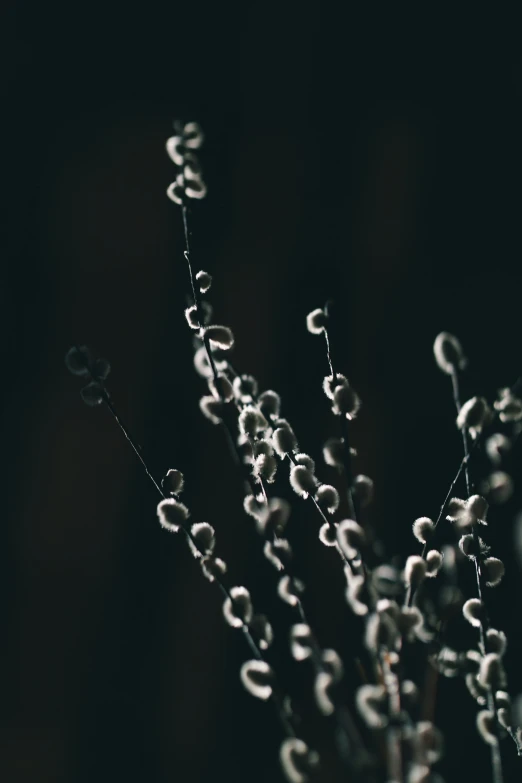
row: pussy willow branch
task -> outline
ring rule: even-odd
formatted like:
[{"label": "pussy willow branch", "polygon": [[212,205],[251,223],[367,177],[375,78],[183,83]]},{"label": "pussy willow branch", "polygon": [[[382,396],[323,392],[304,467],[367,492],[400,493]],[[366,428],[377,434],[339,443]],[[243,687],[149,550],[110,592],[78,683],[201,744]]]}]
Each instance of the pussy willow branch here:
[{"label": "pussy willow branch", "polygon": [[[103,380],[90,374],[92,379],[98,383],[102,390],[104,402],[127,441],[138,458],[147,476],[163,500],[167,497],[152,474],[141,454],[141,450],[118,414]],[[287,715],[283,705],[283,696],[274,682],[271,698],[276,708],[280,722],[286,735],[290,737],[296,737],[296,732],[293,724],[294,716]],[[241,629],[246,642],[253,656],[258,660],[265,660],[261,651],[253,637],[247,624],[243,623]],[[230,600],[233,606],[234,601],[228,588],[216,574],[214,579],[224,598]],[[179,525],[185,535],[202,557],[205,553],[201,549],[196,539],[184,525]]]},{"label": "pussy willow branch", "polygon": [[[503,783],[502,763],[498,738],[497,742],[490,745],[493,779],[494,783]],[[472,486],[469,468],[469,454],[470,454],[467,429],[465,424],[462,428],[462,436],[465,460],[464,467],[467,495],[470,496]],[[478,554],[479,550],[479,539],[475,524],[472,531],[477,554],[474,559],[477,593],[479,599],[484,607],[481,581],[482,577]],[[458,372],[455,368],[451,374],[453,397],[458,416],[461,409],[460,389]],[[479,626],[480,646],[482,654],[486,655],[486,642],[484,625],[488,623],[486,611]],[[492,690],[488,688],[487,699],[488,710],[495,716],[495,705]]]}]

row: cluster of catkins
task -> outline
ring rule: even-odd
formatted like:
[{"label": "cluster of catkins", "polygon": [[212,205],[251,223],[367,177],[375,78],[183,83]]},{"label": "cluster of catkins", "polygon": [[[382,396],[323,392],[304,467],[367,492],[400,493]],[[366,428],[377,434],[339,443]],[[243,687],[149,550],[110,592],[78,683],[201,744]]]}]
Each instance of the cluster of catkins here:
[{"label": "cluster of catkins", "polygon": [[[319,712],[336,722],[336,734],[350,750],[348,762],[354,779],[375,780],[381,766],[389,782],[424,783],[442,781],[432,768],[443,754],[443,733],[429,720],[421,719],[417,685],[405,676],[403,655],[407,644],[420,646],[430,664],[447,677],[462,676],[470,693],[478,704],[477,725],[480,736],[491,747],[494,782],[502,781],[499,740],[509,734],[522,754],[522,732],[513,722],[502,659],[506,648],[506,635],[490,625],[487,609],[487,591],[501,582],[505,567],[491,554],[484,535],[489,504],[507,501],[513,490],[512,480],[502,467],[513,438],[496,428],[499,421],[517,433],[522,421],[522,401],[509,389],[502,389],[492,409],[482,396],[460,403],[459,375],[466,363],[459,340],[445,332],[435,339],[434,354],[439,368],[451,378],[458,428],[463,434],[464,457],[452,487],[465,475],[467,497],[447,496],[435,521],[423,515],[413,522],[413,534],[422,551],[407,558],[403,568],[385,562],[369,567],[372,534],[363,513],[373,496],[373,483],[367,475],[354,475],[351,464],[356,453],[349,443],[350,423],[360,411],[360,398],[345,376],[335,371],[331,360],[327,309],[315,309],[305,319],[309,333],[324,337],[329,370],[321,385],[342,433],[325,441],[322,453],[324,462],[338,470],[348,518],[340,518],[341,498],[339,489],[320,480],[313,457],[299,449],[299,439],[288,419],[282,416],[280,395],[272,390],[261,391],[254,376],[237,372],[228,357],[235,341],[231,328],[213,322],[211,304],[202,298],[211,288],[212,278],[204,269],[193,275],[187,225],[189,199],[202,198],[206,193],[196,152],[204,138],[197,123],[186,123],[167,142],[167,152],[179,171],[167,194],[182,210],[193,302],[184,312],[194,340],[194,367],[208,388],[200,400],[201,411],[211,423],[227,429],[245,477],[244,510],[253,520],[267,563],[278,572],[277,596],[292,609],[294,620],[288,630],[289,652],[297,662],[309,660],[314,672],[314,698]],[[240,679],[247,691],[258,699],[274,702],[284,735],[280,750],[281,767],[290,783],[311,781],[320,767],[318,754],[300,734],[302,724],[268,657],[274,634],[267,616],[255,612],[248,588],[227,583],[227,564],[216,554],[216,532],[209,522],[191,523],[189,508],[180,500],[185,481],[179,470],[169,470],[158,489],[162,496],[156,511],[162,528],[184,536],[205,577],[222,591],[224,621],[243,633],[251,655],[240,669]],[[367,657],[363,681],[355,693],[356,716],[352,718],[339,695],[344,665],[335,650],[321,648],[302,603],[306,584],[296,574],[291,542],[285,535],[292,505],[272,492],[277,473],[289,482],[297,501],[312,505],[318,520],[318,540],[336,556],[346,578],[345,601],[361,625]],[[476,648],[457,651],[444,642],[445,620],[434,608],[431,592],[425,586],[441,581],[446,587],[456,583],[456,569],[464,562],[475,570],[477,593],[464,602],[457,590],[445,590],[446,602],[460,602],[463,618],[478,631]],[[71,372],[91,379],[83,398],[90,404],[107,403],[115,413],[105,385],[109,366],[91,360],[84,347],[71,349],[66,360]],[[491,461],[491,473],[479,486],[481,495],[472,491],[472,457],[481,448]],[[447,521],[456,533],[455,544],[437,545],[439,530]]]}]

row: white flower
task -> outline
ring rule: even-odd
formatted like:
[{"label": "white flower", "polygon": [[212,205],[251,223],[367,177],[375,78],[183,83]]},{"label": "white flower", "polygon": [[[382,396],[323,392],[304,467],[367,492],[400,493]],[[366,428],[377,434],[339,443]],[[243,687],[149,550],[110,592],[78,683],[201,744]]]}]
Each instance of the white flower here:
[{"label": "white flower", "polygon": [[463,354],[461,345],[457,338],[447,332],[442,332],[436,337],[433,348],[435,359],[440,369],[447,374],[452,374],[463,369],[466,365],[466,360]]},{"label": "white flower", "polygon": [[319,334],[323,332],[325,328],[327,322],[327,318],[326,314],[323,309],[316,309],[307,315],[306,322],[308,331],[313,334]]},{"label": "white flower", "polygon": [[231,588],[229,596],[225,600],[223,606],[223,611],[225,619],[232,627],[239,628],[249,623],[252,618],[253,610],[250,595],[247,589],[241,586]]},{"label": "white flower", "polygon": [[157,510],[158,518],[161,526],[170,532],[177,532],[189,516],[189,512],[186,506],[173,498],[163,499],[158,505]]},{"label": "white flower", "polygon": [[241,667],[240,672],[241,681],[246,689],[255,697],[264,700],[269,699],[272,694],[272,685],[274,678],[273,671],[267,662],[263,660],[254,659],[245,662]]}]

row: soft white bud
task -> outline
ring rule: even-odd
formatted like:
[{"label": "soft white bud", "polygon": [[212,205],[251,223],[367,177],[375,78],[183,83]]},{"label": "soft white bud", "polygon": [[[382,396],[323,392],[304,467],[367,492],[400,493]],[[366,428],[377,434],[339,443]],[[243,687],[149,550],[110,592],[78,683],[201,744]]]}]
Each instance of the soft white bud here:
[{"label": "soft white bud", "polygon": [[220,325],[212,325],[205,328],[205,335],[210,341],[212,348],[217,348],[223,350],[228,350],[234,345],[234,337],[232,331],[228,327]]},{"label": "soft white bud", "polygon": [[350,560],[355,559],[364,543],[365,539],[365,534],[363,529],[356,521],[347,519],[339,523],[337,529],[337,539],[342,552]]},{"label": "soft white bud", "polygon": [[303,593],[304,589],[304,584],[298,579],[292,578],[285,574],[279,581],[277,590],[280,598],[291,606],[296,606],[299,602],[299,595]]},{"label": "soft white bud", "polygon": [[467,599],[462,608],[464,618],[474,627],[480,627],[482,623],[483,611],[483,606],[481,601],[477,598]]},{"label": "soft white bud", "polygon": [[270,483],[274,483],[278,465],[276,458],[271,454],[261,454],[256,457],[253,469],[253,475]]},{"label": "soft white bud", "polygon": [[361,507],[365,507],[370,504],[373,498],[374,490],[374,484],[371,478],[362,474],[360,474],[354,477],[353,491],[355,496]]},{"label": "soft white bud", "polygon": [[510,709],[506,707],[500,707],[497,711],[497,717],[498,721],[503,728],[509,731],[513,727],[513,723]]},{"label": "soft white bud", "polygon": [[425,579],[427,568],[425,560],[421,557],[416,555],[411,555],[406,562],[404,572],[404,580],[407,586],[417,586]]},{"label": "soft white bud", "polygon": [[483,492],[488,495],[489,499],[495,504],[502,504],[511,498],[514,488],[513,482],[509,474],[503,471],[496,471],[490,474],[483,484]]},{"label": "soft white bud", "polygon": [[421,721],[416,724],[416,733],[423,753],[424,759],[428,765],[435,764],[442,757],[444,749],[444,742],[442,734],[436,726],[430,721]]},{"label": "soft white bud", "polygon": [[187,166],[184,171],[185,181],[185,194],[190,198],[201,199],[205,197],[207,192],[206,186],[200,177],[195,177],[189,180],[187,177],[189,171]]},{"label": "soft white bud", "polygon": [[183,128],[183,141],[186,147],[190,149],[196,149],[200,148],[204,140],[204,135],[200,125],[196,122],[192,121],[185,124]]},{"label": "soft white bud", "polygon": [[258,404],[261,410],[266,417],[279,416],[281,404],[281,400],[279,395],[275,391],[267,390],[259,395],[258,400]]},{"label": "soft white bud", "polygon": [[162,486],[165,491],[172,495],[179,495],[183,491],[184,485],[184,476],[179,470],[173,469],[169,469],[162,482]]},{"label": "soft white bud", "polygon": [[313,334],[319,334],[323,332],[325,328],[327,322],[327,318],[326,314],[323,309],[315,309],[307,315],[306,322],[308,331]]},{"label": "soft white bud", "polygon": [[183,176],[179,175],[174,182],[169,185],[166,192],[169,199],[175,203],[179,205],[183,205],[183,200],[185,193]]},{"label": "soft white bud", "polygon": [[478,676],[478,683],[484,688],[497,690],[505,687],[506,679],[504,669],[499,655],[495,653],[488,653],[481,659]]},{"label": "soft white bud", "polygon": [[302,465],[307,468],[310,472],[315,473],[315,463],[312,457],[305,453],[301,452],[294,455],[294,459],[296,463]]},{"label": "soft white bud", "polygon": [[335,376],[331,375],[325,376],[323,380],[323,390],[325,394],[330,400],[334,401],[334,393],[336,389],[341,386],[349,387],[349,383],[346,377],[340,373],[336,373]]},{"label": "soft white bud", "polygon": [[365,616],[368,612],[368,605],[363,599],[365,591],[365,581],[363,575],[354,575],[349,578],[346,594],[346,599],[352,610],[357,616]]},{"label": "soft white bud", "polygon": [[511,450],[511,442],[504,434],[498,433],[494,433],[485,441],[485,450],[489,458],[496,466],[500,465],[505,454]]},{"label": "soft white bud", "polygon": [[367,648],[374,654],[378,653],[381,647],[386,647],[389,651],[394,649],[399,640],[399,633],[397,625],[392,616],[387,613],[373,613],[367,620],[365,632],[365,643]]},{"label": "soft white bud", "polygon": [[204,556],[212,554],[215,546],[215,530],[209,523],[204,522],[193,524],[191,528],[191,534],[194,540],[189,539],[189,542],[193,555],[198,558]]},{"label": "soft white bud", "polygon": [[496,629],[491,628],[486,631],[486,648],[487,652],[495,653],[502,657],[506,651],[507,643],[507,638],[504,632]]},{"label": "soft white bud", "polygon": [[486,582],[486,585],[490,587],[496,587],[501,581],[505,572],[505,568],[503,563],[500,559],[493,557],[488,557],[481,565],[481,572]]},{"label": "soft white bud", "polygon": [[226,572],[227,568],[225,562],[220,558],[212,556],[207,556],[202,558],[200,562],[204,576],[211,582],[217,579],[219,581]]},{"label": "soft white bud", "polygon": [[343,465],[345,456],[344,449],[344,439],[332,437],[325,442],[323,449],[323,456],[325,463],[333,467],[338,467]]},{"label": "soft white bud", "polygon": [[210,378],[208,382],[210,390],[217,401],[230,402],[233,398],[233,389],[230,380],[223,374],[218,374],[216,378]]},{"label": "soft white bud", "polygon": [[190,328],[197,331],[200,329],[200,325],[198,317],[196,304],[186,308],[185,311],[185,316],[187,321]]},{"label": "soft white bud", "polygon": [[522,418],[522,400],[513,394],[510,388],[505,388],[500,390],[499,391],[500,399],[494,403],[494,407],[499,413],[499,417],[502,422],[519,422]]},{"label": "soft white bud", "polygon": [[168,498],[160,502],[157,507],[158,518],[161,526],[170,532],[177,532],[187,519],[189,515],[188,507],[173,498]]},{"label": "soft white bud", "polygon": [[433,350],[436,362],[441,370],[448,375],[465,368],[466,364],[461,345],[457,338],[447,332],[441,332],[435,339]]},{"label": "soft white bud", "polygon": [[289,453],[293,452],[297,447],[297,439],[291,427],[285,427],[276,428],[272,436],[272,442],[275,450],[280,457],[283,458]]},{"label": "soft white bud", "polygon": [[347,419],[352,420],[357,414],[361,405],[359,397],[352,387],[343,385],[341,386],[337,386],[333,395],[333,401],[332,412],[336,415],[345,415]]},{"label": "soft white bud", "polygon": [[469,558],[474,558],[478,556],[480,552],[480,539],[476,540],[474,535],[470,534],[466,534],[460,537],[459,544],[459,548],[464,555]]},{"label": "soft white bud", "polygon": [[271,532],[279,536],[284,532],[290,513],[291,508],[289,503],[285,500],[278,498],[270,498],[267,505],[263,505],[263,511],[261,516],[257,518],[257,529],[260,534],[265,535]]},{"label": "soft white bud", "polygon": [[413,524],[413,533],[416,539],[421,543],[425,544],[434,532],[435,526],[432,520],[427,517],[419,517]]},{"label": "soft white bud", "polygon": [[340,500],[338,492],[332,485],[322,484],[316,492],[315,498],[320,508],[327,511],[328,513],[333,514],[338,510]]},{"label": "soft white bud", "polygon": [[470,694],[475,701],[482,706],[487,703],[487,691],[478,681],[477,677],[474,673],[468,672],[465,676],[465,684]]},{"label": "soft white bud", "polygon": [[205,395],[200,400],[199,404],[201,412],[204,414],[206,418],[216,425],[222,422],[221,416],[223,408],[222,403],[212,395]]},{"label": "soft white bud", "polygon": [[291,737],[284,740],[280,749],[280,759],[282,768],[287,780],[291,783],[307,783],[310,779],[310,775],[318,764],[319,760],[318,754],[314,751],[310,751],[305,742],[295,737]]},{"label": "soft white bud", "polygon": [[403,680],[400,686],[400,690],[403,700],[407,702],[409,706],[411,706],[417,703],[419,695],[419,690],[416,684],[411,680]]},{"label": "soft white bud", "polygon": [[290,484],[293,490],[300,496],[306,499],[309,494],[313,494],[316,486],[316,480],[312,472],[303,465],[295,465],[291,468],[290,475]]},{"label": "soft white bud", "polygon": [[181,137],[176,135],[169,138],[166,143],[166,149],[169,156],[174,163],[178,166],[183,166],[183,143]]},{"label": "soft white bud", "polygon": [[491,412],[488,404],[485,398],[475,396],[463,404],[456,419],[457,426],[460,430],[467,429],[472,437],[476,438],[481,431],[484,425],[490,421],[491,417]]},{"label": "soft white bud", "polygon": [[340,657],[336,651],[332,649],[324,649],[321,656],[323,668],[332,676],[334,682],[338,682],[343,676],[344,668]]},{"label": "soft white bud", "polygon": [[268,423],[262,413],[256,408],[252,406],[246,406],[241,412],[239,416],[238,423],[241,433],[247,437],[253,438],[260,432],[264,430],[268,427]]},{"label": "soft white bud", "polygon": [[266,504],[257,500],[257,498],[253,495],[250,494],[245,496],[243,503],[245,512],[259,522],[263,522],[267,513]]},{"label": "soft white bud", "polygon": [[442,565],[443,559],[442,553],[437,550],[430,550],[426,556],[426,562],[427,566],[426,575],[428,577],[435,577],[438,573]]},{"label": "soft white bud", "polygon": [[332,523],[326,522],[319,528],[319,538],[322,544],[329,547],[331,546],[335,546],[337,542],[337,526]]},{"label": "soft white bud", "polygon": [[324,671],[317,674],[314,683],[314,691],[316,703],[318,708],[323,715],[331,715],[334,711],[334,703],[332,699],[332,692],[334,681],[332,675]]},{"label": "soft white bud", "polygon": [[285,539],[279,538],[273,541],[266,541],[264,545],[264,555],[277,570],[284,570],[286,565],[292,557],[292,551],[289,542]]},{"label": "soft white bud", "polygon": [[256,396],[258,391],[258,387],[257,380],[251,375],[246,375],[236,376],[233,383],[235,396],[241,403],[251,403]]},{"label": "soft white bud", "polygon": [[485,743],[492,745],[497,745],[498,741],[496,734],[495,714],[488,710],[481,710],[477,715],[476,722],[478,731]]},{"label": "soft white bud", "polygon": [[255,614],[250,623],[250,631],[256,639],[260,649],[265,650],[272,644],[273,638],[273,629],[265,614]]},{"label": "soft white bud", "polygon": [[364,684],[358,688],[356,694],[356,706],[361,716],[369,727],[377,729],[384,728],[387,724],[387,718],[385,713],[386,691],[383,685]]},{"label": "soft white bud", "polygon": [[199,285],[200,292],[204,294],[210,289],[212,281],[211,275],[201,269],[196,275],[196,280]]},{"label": "soft white bud", "polygon": [[239,628],[249,623],[252,618],[253,610],[250,595],[247,589],[241,586],[230,588],[230,594],[225,600],[223,606],[223,611],[225,619],[232,627]]},{"label": "soft white bud", "polygon": [[312,655],[312,643],[313,641],[310,627],[304,623],[299,623],[291,626],[290,631],[290,647],[293,658],[298,661],[302,661],[308,658]]},{"label": "soft white bud", "polygon": [[269,699],[272,694],[272,685],[274,678],[273,671],[267,662],[263,660],[254,659],[245,662],[241,667],[240,672],[241,680],[246,690],[255,697],[264,700]]}]

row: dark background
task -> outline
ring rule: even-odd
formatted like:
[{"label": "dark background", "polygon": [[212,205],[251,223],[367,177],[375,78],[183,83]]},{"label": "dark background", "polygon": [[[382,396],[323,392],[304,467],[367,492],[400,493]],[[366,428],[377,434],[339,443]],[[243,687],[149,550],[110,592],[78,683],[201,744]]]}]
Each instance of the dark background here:
[{"label": "dark background", "polygon": [[[240,635],[222,624],[219,593],[203,579],[181,540],[160,531],[155,512],[157,498],[106,410],[88,410],[79,399],[79,383],[64,370],[63,355],[73,342],[85,342],[112,362],[111,392],[157,476],[174,466],[186,473],[186,499],[194,519],[212,522],[233,583],[247,583],[258,610],[276,609],[283,639],[288,618],[267,593],[272,574],[265,569],[252,523],[241,512],[241,488],[219,431],[200,417],[197,403],[204,384],[192,371],[191,340],[183,315],[188,288],[179,211],[164,196],[174,170],[163,148],[175,117],[200,120],[207,136],[201,158],[210,194],[192,214],[195,263],[215,276],[211,296],[218,322],[229,324],[237,337],[233,363],[279,393],[303,447],[319,457],[321,442],[336,429],[320,386],[326,367],[323,342],[305,331],[305,314],[332,297],[335,305],[334,359],[359,391],[364,404],[353,434],[359,453],[357,469],[374,477],[378,496],[370,516],[391,554],[415,551],[409,527],[416,516],[436,514],[462,455],[448,383],[432,362],[432,339],[444,328],[460,336],[470,360],[463,398],[511,384],[520,374],[520,295],[521,63],[515,20],[496,12],[402,14],[395,8],[354,11],[356,5],[161,3],[115,5],[10,2],[2,10],[3,239],[1,297],[3,507],[1,528],[0,767],[8,781],[256,781],[278,780],[277,748],[281,738],[271,707],[253,700],[238,683],[238,668],[247,653]],[[316,546],[316,520],[300,507],[289,528],[309,588],[307,608],[323,645],[337,647],[350,660],[355,642],[342,594],[342,574],[332,553]],[[488,537],[509,573],[492,600],[492,616],[510,635],[509,670],[513,695],[521,689],[520,572],[512,554],[518,496],[493,514]],[[474,734],[474,708],[461,682],[442,683],[436,709],[448,743],[442,771],[449,781],[464,770],[487,780],[488,750]],[[332,760],[326,722],[316,720],[304,694],[311,682],[276,651],[308,718],[303,732],[323,753],[326,780],[344,779]],[[507,780],[520,773],[513,745],[504,742]],[[521,466],[516,450],[511,469]]]}]

